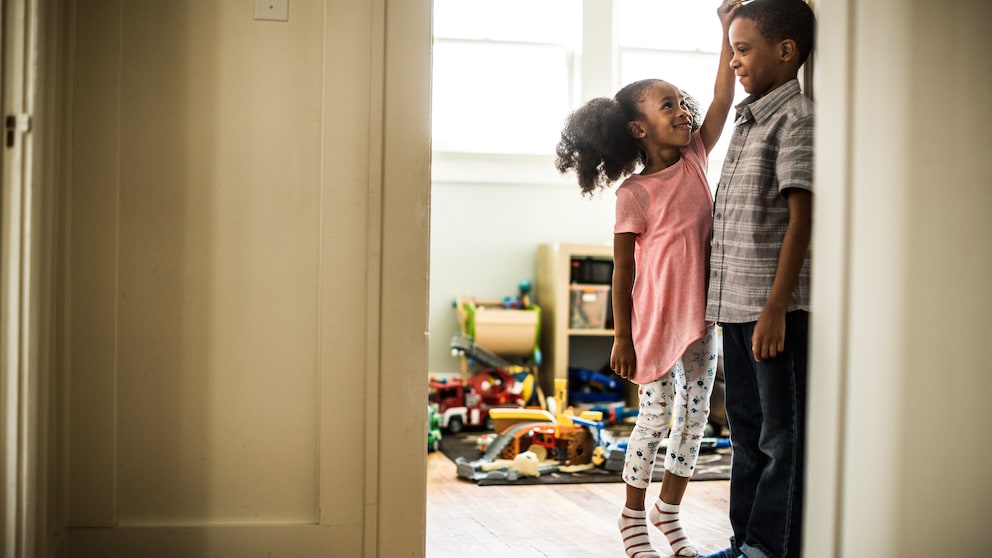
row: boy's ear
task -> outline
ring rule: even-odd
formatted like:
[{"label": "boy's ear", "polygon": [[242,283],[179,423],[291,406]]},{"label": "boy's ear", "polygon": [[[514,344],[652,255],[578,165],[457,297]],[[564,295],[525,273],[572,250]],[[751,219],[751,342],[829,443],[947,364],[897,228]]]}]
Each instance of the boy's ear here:
[{"label": "boy's ear", "polygon": [[646,133],[643,128],[637,121],[632,121],[627,124],[628,131],[633,138],[638,139],[645,137]]},{"label": "boy's ear", "polygon": [[797,55],[797,49],[795,41],[792,39],[785,39],[778,43],[778,53],[779,57],[782,62],[791,62]]}]

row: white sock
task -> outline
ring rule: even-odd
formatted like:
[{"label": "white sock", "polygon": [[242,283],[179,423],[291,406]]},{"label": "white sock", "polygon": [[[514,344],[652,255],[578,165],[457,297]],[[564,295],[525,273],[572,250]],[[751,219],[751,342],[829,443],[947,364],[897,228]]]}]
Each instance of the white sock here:
[{"label": "white sock", "polygon": [[698,548],[688,537],[682,529],[679,519],[679,505],[668,504],[659,498],[648,514],[649,521],[665,535],[673,551],[676,556],[698,556]]},{"label": "white sock", "polygon": [[618,525],[626,554],[630,558],[661,558],[651,547],[647,528],[645,510],[635,510],[624,507],[618,521]]}]

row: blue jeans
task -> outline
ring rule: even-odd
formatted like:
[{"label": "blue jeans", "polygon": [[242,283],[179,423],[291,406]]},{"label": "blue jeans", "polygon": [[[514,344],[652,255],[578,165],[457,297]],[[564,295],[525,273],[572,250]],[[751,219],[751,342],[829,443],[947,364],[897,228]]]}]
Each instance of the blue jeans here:
[{"label": "blue jeans", "polygon": [[800,556],[802,526],[807,366],[808,312],[795,310],[786,315],[785,351],[772,359],[758,362],[753,358],[751,339],[756,323],[723,324],[727,413],[733,451],[731,474],[730,519],[733,532],[732,547],[750,558],[791,558]]}]

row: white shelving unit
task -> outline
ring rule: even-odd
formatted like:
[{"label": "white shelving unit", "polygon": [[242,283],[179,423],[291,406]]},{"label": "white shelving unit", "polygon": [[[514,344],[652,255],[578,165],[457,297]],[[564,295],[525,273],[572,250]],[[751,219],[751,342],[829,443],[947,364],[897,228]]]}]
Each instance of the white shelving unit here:
[{"label": "white shelving unit", "polygon": [[536,280],[536,290],[537,302],[542,311],[541,326],[541,345],[543,361],[541,367],[541,386],[545,393],[553,393],[554,378],[568,378],[568,366],[580,366],[597,370],[609,361],[614,333],[613,329],[602,329],[572,328],[570,320],[570,293],[572,260],[588,258],[599,259],[613,263],[613,244],[582,244],[553,243],[539,245]]}]

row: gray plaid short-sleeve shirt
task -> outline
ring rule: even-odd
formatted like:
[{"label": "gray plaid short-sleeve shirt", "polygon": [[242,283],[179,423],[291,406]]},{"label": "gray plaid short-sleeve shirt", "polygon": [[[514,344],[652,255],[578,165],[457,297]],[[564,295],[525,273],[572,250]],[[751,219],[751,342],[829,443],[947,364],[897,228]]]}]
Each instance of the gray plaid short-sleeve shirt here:
[{"label": "gray plaid short-sleeve shirt", "polygon": [[[769,296],[789,218],[789,212],[784,191],[793,188],[812,191],[813,155],[813,103],[801,91],[796,79],[758,99],[752,95],[736,106],[737,120],[716,192],[714,207],[714,229],[712,241],[706,319],[726,323],[742,323],[757,321]],[[808,253],[787,310],[809,310],[809,279],[810,257]]]}]

